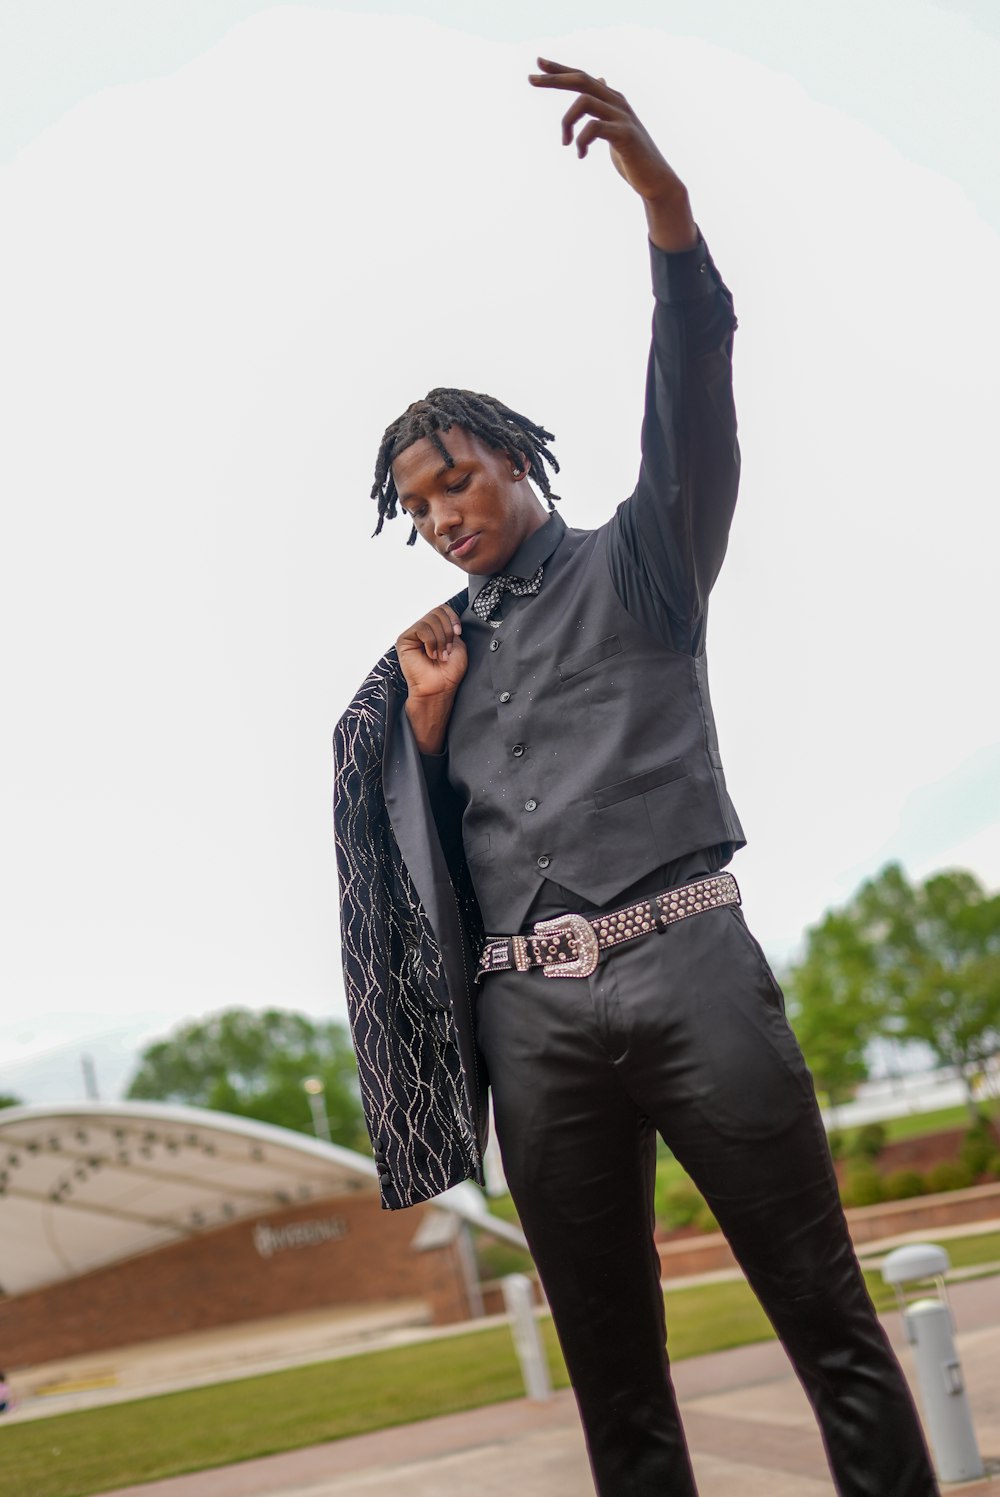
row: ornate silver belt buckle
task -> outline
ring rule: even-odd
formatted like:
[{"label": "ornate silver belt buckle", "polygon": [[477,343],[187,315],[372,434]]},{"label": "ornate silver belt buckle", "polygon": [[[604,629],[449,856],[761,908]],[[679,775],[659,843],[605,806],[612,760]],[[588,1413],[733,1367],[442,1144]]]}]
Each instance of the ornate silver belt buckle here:
[{"label": "ornate silver belt buckle", "polygon": [[581,915],[570,914],[551,920],[538,922],[534,927],[534,934],[538,936],[550,936],[569,935],[575,943],[577,955],[571,960],[543,965],[543,974],[549,978],[576,977],[589,977],[597,968],[600,952],[598,938],[589,921]]}]

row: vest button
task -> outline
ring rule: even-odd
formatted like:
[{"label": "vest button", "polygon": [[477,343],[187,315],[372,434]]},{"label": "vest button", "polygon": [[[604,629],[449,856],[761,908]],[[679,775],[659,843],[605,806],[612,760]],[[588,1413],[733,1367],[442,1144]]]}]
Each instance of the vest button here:
[{"label": "vest button", "polygon": [[494,637],[490,643],[490,651],[495,652],[499,650],[501,641]]},{"label": "vest button", "polygon": [[542,854],[537,859],[537,866],[541,869],[546,869],[550,866],[551,860],[548,855]]},{"label": "vest button", "polygon": [[515,757],[520,757],[524,755],[525,751],[525,745],[518,743],[513,746],[512,753]]},{"label": "vest button", "polygon": [[524,804],[525,811],[532,812],[537,808],[537,800],[533,798],[529,798]]},{"label": "vest button", "polygon": [[505,704],[511,700],[511,694],[509,691],[500,692],[499,701]]}]

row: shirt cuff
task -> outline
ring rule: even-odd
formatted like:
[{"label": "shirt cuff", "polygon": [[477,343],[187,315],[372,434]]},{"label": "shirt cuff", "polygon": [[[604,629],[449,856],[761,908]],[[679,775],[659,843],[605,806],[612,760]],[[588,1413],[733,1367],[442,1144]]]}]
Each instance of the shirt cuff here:
[{"label": "shirt cuff", "polygon": [[700,300],[726,289],[713,262],[707,246],[699,231],[698,243],[689,250],[670,252],[664,251],[649,241],[653,290],[657,300],[667,303],[678,304]]},{"label": "shirt cuff", "polygon": [[444,782],[447,775],[448,754],[447,749],[441,753],[434,755],[421,753],[420,757],[426,784],[429,792],[434,793]]}]

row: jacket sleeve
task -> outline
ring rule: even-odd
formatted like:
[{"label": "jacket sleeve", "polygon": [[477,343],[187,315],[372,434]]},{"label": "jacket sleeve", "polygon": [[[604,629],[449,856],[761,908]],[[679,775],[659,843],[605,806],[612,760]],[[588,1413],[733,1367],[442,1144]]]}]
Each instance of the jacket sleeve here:
[{"label": "jacket sleeve", "polygon": [[708,596],[721,568],[736,500],[740,465],[732,387],[733,303],[702,238],[692,250],[669,254],[650,245],[655,308],[646,386],[639,479],[633,495],[621,505],[611,525],[609,554],[615,588],[627,609],[669,647],[697,653],[701,649]]}]

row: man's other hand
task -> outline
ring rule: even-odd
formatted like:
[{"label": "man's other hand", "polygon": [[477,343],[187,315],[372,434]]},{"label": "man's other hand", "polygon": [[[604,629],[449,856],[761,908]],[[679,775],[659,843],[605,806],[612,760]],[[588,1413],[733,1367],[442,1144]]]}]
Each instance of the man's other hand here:
[{"label": "man's other hand", "polygon": [[[561,120],[563,145],[576,142],[578,156],[584,159],[592,142],[604,139],[609,145],[612,161],[622,177],[643,200],[651,241],[667,252],[692,249],[698,240],[698,232],[691,211],[687,191],[621,93],[609,87],[605,80],[541,57],[537,58],[541,72],[528,77],[534,87],[569,91],[578,95]],[[577,127],[584,118],[586,122],[578,132]]]}]

